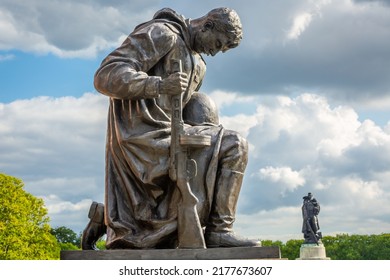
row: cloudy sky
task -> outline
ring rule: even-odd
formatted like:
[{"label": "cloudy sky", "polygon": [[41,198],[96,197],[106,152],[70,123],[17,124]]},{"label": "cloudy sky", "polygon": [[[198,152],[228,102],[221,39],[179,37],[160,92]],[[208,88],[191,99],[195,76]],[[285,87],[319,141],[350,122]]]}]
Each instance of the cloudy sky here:
[{"label": "cloudy sky", "polygon": [[298,0],[268,1],[264,0],[226,1],[84,0],[29,0],[0,0],[0,172],[22,178],[27,191],[44,199],[54,226],[67,226],[80,233],[87,222],[87,213],[92,200],[103,201],[104,183],[104,148],[108,99],[97,93],[93,86],[93,75],[103,58],[123,41],[136,25],[151,18],[158,9],[169,6],[189,18],[195,18],[218,6],[229,6],[240,14],[244,30],[244,38],[240,47],[215,57],[206,57],[208,71],[202,91],[211,95],[219,106],[222,125],[243,133],[250,143],[250,158],[238,207],[236,230],[240,234],[261,239],[284,240],[301,237],[301,205],[303,196],[312,191],[321,204],[320,225],[325,236],[339,233],[376,234],[390,231],[390,0]]}]

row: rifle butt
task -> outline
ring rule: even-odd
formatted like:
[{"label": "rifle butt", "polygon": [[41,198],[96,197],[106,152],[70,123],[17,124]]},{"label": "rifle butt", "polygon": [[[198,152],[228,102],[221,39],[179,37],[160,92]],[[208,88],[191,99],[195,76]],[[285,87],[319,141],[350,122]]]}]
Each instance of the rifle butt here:
[{"label": "rifle butt", "polygon": [[[178,215],[178,249],[204,249],[206,248],[203,229],[200,225],[199,217],[196,211],[196,207],[180,206],[179,205],[180,209]],[[181,225],[187,225],[185,226],[179,226]]]},{"label": "rifle butt", "polygon": [[[179,240],[178,248],[183,249],[197,249],[206,248],[204,234],[200,221],[197,210],[197,204],[198,200],[193,194],[190,189],[189,183],[178,180],[178,184],[180,191],[182,195],[182,199],[178,206],[178,242]],[[186,190],[182,191],[184,187]]]}]

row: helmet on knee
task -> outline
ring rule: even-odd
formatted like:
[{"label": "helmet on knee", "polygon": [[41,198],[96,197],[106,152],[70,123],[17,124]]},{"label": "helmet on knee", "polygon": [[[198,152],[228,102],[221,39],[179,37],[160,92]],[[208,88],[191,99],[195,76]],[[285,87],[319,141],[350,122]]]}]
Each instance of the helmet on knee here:
[{"label": "helmet on knee", "polygon": [[197,92],[191,96],[191,98],[186,105],[183,110],[183,120],[187,123],[194,125],[208,124],[212,124],[219,125],[219,119],[217,106],[211,98],[205,94]]}]

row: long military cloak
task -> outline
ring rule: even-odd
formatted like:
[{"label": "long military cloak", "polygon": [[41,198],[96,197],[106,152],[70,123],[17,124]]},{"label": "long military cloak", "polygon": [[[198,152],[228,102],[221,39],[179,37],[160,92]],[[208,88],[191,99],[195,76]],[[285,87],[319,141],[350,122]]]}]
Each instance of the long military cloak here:
[{"label": "long military cloak", "polygon": [[[171,59],[182,59],[183,71],[187,73],[189,78],[189,86],[183,97],[183,104],[187,103],[193,93],[199,89],[207,67],[201,56],[191,49],[188,21],[169,9],[163,9],[156,13],[151,21],[138,26],[127,38],[120,47],[106,57],[95,75],[95,86],[101,93],[110,97],[106,150],[105,209],[105,222],[107,226],[107,248],[146,248],[159,246],[176,237],[179,193],[175,184],[168,176],[171,125],[170,120],[170,97],[159,93],[159,81],[172,73]],[[212,146],[192,151],[191,156],[198,164],[198,175],[190,181],[192,190],[199,201],[197,209],[202,225],[206,225],[212,204],[218,168],[218,157],[223,131],[221,126],[207,124],[194,126],[186,125],[186,133],[211,135]]]}]

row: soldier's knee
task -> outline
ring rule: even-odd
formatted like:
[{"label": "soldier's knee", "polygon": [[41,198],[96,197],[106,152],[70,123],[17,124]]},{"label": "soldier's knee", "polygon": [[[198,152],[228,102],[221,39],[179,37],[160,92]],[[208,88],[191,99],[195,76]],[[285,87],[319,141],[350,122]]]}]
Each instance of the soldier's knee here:
[{"label": "soldier's knee", "polygon": [[248,159],[248,145],[247,140],[238,133],[238,132],[230,130],[225,130],[223,136],[221,145],[221,149],[222,161],[226,168],[230,168],[237,171],[242,171],[245,169]]},{"label": "soldier's knee", "polygon": [[247,140],[243,137],[237,132],[232,130],[225,130],[224,135],[224,142],[229,143],[229,145],[241,151],[246,152],[248,151],[248,144]]}]

